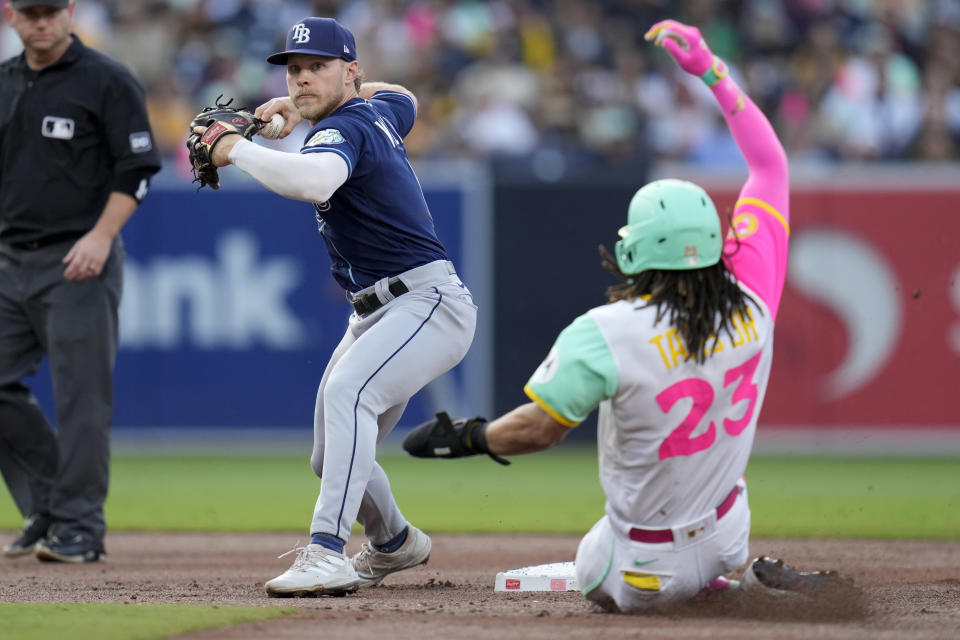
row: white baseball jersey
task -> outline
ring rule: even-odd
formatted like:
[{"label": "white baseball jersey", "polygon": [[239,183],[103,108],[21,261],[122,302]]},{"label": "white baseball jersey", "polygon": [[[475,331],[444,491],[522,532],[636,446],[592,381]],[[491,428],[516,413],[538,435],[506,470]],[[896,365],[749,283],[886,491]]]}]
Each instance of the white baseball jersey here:
[{"label": "white baseball jersey", "polygon": [[744,314],[734,314],[730,334],[723,332],[706,346],[713,352],[703,365],[687,357],[684,343],[665,318],[656,324],[656,309],[642,300],[621,301],[593,309],[576,319],[560,335],[547,358],[532,376],[524,391],[559,422],[573,426],[582,421],[599,405],[598,441],[600,477],[607,499],[606,511],[615,527],[667,528],[699,518],[722,503],[745,470],[771,365],[773,340],[773,321],[763,302],[744,288],[753,299]]},{"label": "white baseball jersey", "polygon": [[[784,284],[789,240],[789,175],[786,154],[766,117],[714,60],[714,79],[707,81],[749,169],[749,176],[734,207],[730,230],[723,251],[723,261],[750,299],[744,312],[733,314],[730,333],[720,329],[704,363],[686,357],[687,346],[667,319],[656,323],[656,310],[642,301],[622,301],[590,310],[561,333],[550,354],[525,387],[528,394],[557,420],[573,427],[599,405],[598,445],[601,482],[607,497],[606,513],[581,540],[576,559],[577,582],[584,596],[606,608],[629,611],[693,596],[718,576],[745,563],[748,553],[750,514],[743,478],[771,368],[774,324]],[[684,25],[665,22],[673,34],[686,37]]]},{"label": "white baseball jersey", "polygon": [[788,175],[785,155],[771,128],[756,106],[735,87],[720,83],[715,90],[731,130],[752,172],[736,202],[723,260],[749,298],[746,309],[729,319],[730,331],[722,330],[704,346],[710,353],[703,363],[688,357],[686,344],[667,318],[656,321],[657,311],[643,300],[621,301],[592,309],[575,320],[559,336],[550,353],[525,386],[526,393],[560,423],[574,427],[599,406],[598,440],[600,479],[607,498],[605,514],[582,539],[576,558],[577,581],[584,596],[600,605],[628,612],[694,595],[714,579],[747,561],[750,519],[744,475],[771,369],[774,324],[784,283],[789,233]]}]

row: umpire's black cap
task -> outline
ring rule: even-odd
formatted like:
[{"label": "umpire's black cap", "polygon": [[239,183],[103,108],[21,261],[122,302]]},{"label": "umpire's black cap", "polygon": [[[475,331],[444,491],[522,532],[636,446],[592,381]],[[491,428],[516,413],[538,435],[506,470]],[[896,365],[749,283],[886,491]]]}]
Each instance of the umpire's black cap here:
[{"label": "umpire's black cap", "polygon": [[22,10],[28,8],[39,6],[43,6],[52,7],[58,9],[64,9],[69,7],[69,0],[12,0],[11,5],[14,10]]},{"label": "umpire's black cap", "polygon": [[308,17],[302,20],[291,27],[287,35],[285,50],[271,55],[266,59],[269,63],[279,65],[286,65],[288,55],[294,53],[317,55],[341,58],[349,62],[357,59],[355,41],[353,34],[338,22],[331,18]]}]

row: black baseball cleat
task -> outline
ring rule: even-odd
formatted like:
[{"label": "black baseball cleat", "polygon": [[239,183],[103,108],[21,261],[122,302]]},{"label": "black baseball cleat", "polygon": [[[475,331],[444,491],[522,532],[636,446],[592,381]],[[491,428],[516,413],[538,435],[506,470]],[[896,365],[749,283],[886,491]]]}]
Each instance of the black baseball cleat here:
[{"label": "black baseball cleat", "polygon": [[808,572],[798,571],[788,566],[781,560],[764,556],[754,560],[744,573],[741,583],[744,589],[759,588],[772,595],[803,594],[810,594],[827,587],[839,585],[843,580],[836,571],[818,571]]},{"label": "black baseball cleat", "polygon": [[97,562],[105,552],[102,543],[82,534],[78,534],[68,537],[52,536],[45,540],[39,542],[36,547],[36,557],[42,561],[76,563]]},{"label": "black baseball cleat", "polygon": [[3,554],[8,557],[14,557],[26,555],[34,553],[37,543],[43,539],[47,534],[51,522],[49,518],[38,514],[34,514],[28,518],[19,536],[9,544],[5,545],[3,549]]}]

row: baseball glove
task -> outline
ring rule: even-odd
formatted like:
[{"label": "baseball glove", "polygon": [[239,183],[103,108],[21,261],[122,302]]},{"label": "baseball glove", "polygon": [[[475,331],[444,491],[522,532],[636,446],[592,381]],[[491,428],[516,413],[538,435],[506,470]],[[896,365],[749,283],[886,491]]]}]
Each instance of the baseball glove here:
[{"label": "baseball glove", "polygon": [[486,454],[500,464],[509,466],[510,462],[489,451],[486,442],[485,432],[487,420],[481,417],[452,420],[446,412],[439,412],[434,419],[420,425],[411,430],[404,440],[403,447],[411,456],[423,458],[458,458],[481,454]]},{"label": "baseball glove", "polygon": [[[191,122],[188,129],[190,134],[186,143],[194,175],[194,181],[199,183],[198,189],[209,184],[214,190],[219,189],[219,176],[217,167],[212,160],[213,149],[223,137],[232,134],[239,134],[249,140],[266,124],[245,109],[228,107],[233,100],[221,104],[222,95],[217,98],[216,106],[204,108]],[[199,134],[194,132],[194,127],[206,127],[206,132]]]}]

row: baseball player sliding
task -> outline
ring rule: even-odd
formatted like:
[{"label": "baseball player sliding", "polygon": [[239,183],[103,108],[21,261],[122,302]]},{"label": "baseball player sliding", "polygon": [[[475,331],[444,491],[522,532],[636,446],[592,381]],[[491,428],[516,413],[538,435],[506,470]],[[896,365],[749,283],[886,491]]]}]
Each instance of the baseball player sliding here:
[{"label": "baseball player sliding", "polygon": [[[750,518],[744,475],[771,367],[774,324],[784,282],[789,234],[788,169],[785,153],[767,119],[729,76],[724,62],[712,54],[697,29],[668,19],[653,26],[644,37],[665,49],[685,71],[701,78],[712,92],[749,167],[749,177],[734,208],[731,231],[724,242],[715,205],[701,187],[679,179],[656,180],[637,191],[629,205],[627,225],[620,229],[614,255],[601,248],[604,265],[623,280],[607,290],[609,304],[589,310],[564,329],[524,389],[532,401],[487,424],[481,417],[453,422],[444,414],[412,431],[403,443],[408,452],[421,457],[458,457],[482,452],[496,457],[538,451],[555,444],[599,406],[598,448],[601,483],[607,498],[605,514],[581,541],[576,558],[576,576],[583,595],[607,609],[628,612],[691,597],[710,585],[727,588],[738,583],[720,577],[747,561]],[[764,557],[754,562],[743,578],[749,584],[795,589],[819,580],[826,574],[802,574]]]},{"label": "baseball player sliding", "polygon": [[[407,522],[394,500],[386,474],[375,458],[376,444],[394,428],[411,395],[461,361],[473,339],[477,309],[439,240],[419,183],[407,160],[403,139],[413,126],[417,104],[414,94],[397,85],[362,82],[353,34],[333,19],[311,17],[298,22],[288,32],[285,50],[271,55],[267,62],[286,66],[289,97],[273,99],[255,111],[261,124],[279,112],[286,120],[282,137],[303,119],[312,124],[298,155],[271,150],[246,141],[250,119],[215,110],[202,113],[195,122],[216,120],[209,126],[196,126],[188,146],[205,149],[216,168],[230,162],[279,195],[313,203],[319,228],[332,262],[333,277],[346,290],[354,308],[345,334],[333,353],[322,376],[316,400],[312,468],[323,479],[310,528],[311,538],[289,570],[264,585],[269,595],[340,594],[380,583],[387,574],[427,562],[431,551],[431,538]],[[355,557],[347,558],[342,550],[358,520],[370,540]],[[207,181],[219,177],[206,172]]]}]

